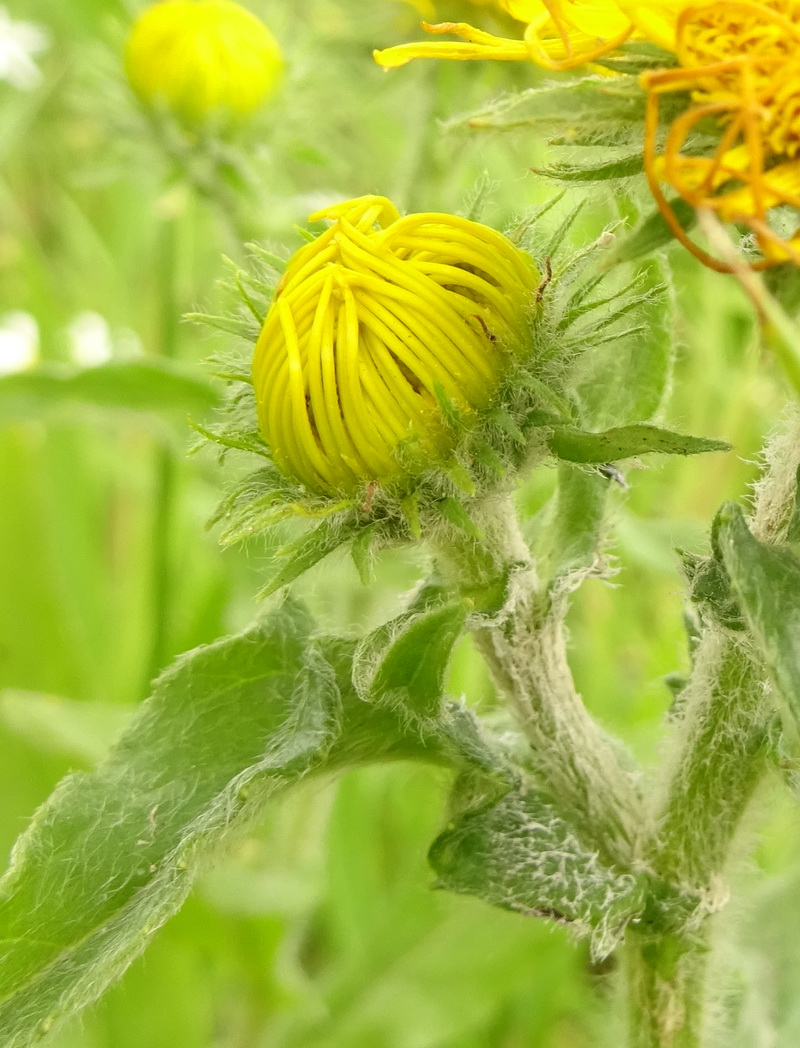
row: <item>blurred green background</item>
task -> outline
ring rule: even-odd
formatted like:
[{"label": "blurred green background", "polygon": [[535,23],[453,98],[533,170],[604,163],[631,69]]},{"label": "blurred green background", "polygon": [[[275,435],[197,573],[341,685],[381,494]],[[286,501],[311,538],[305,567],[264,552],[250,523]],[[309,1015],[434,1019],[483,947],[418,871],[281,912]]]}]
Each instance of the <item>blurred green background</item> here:
[{"label": "blurred green background", "polygon": [[[216,308],[223,253],[243,259],[242,239],[253,236],[292,249],[300,242],[292,227],[325,202],[371,192],[386,194],[405,210],[459,210],[486,171],[494,183],[484,217],[502,227],[554,191],[530,170],[546,152],[530,135],[484,137],[446,131],[439,122],[536,78],[533,69],[497,63],[417,64],[387,75],[371,63],[371,48],[415,37],[418,12],[399,0],[251,0],[286,51],[283,89],[240,145],[252,187],[232,222],[185,185],[151,140],[121,74],[121,48],[137,5],[119,0],[8,0],[11,18],[39,24],[49,41],[37,58],[42,78],[25,90],[0,78],[0,371],[37,362],[87,365],[134,356],[171,355],[203,381],[205,360],[225,341],[178,319],[187,310]],[[200,882],[189,904],[99,1005],[48,1040],[53,1048],[567,1048],[618,1042],[608,1016],[609,981],[564,931],[433,890],[424,855],[441,822],[448,780],[441,771],[396,765],[305,788],[277,806],[258,833]],[[224,486],[223,468],[209,455],[186,457],[192,438],[184,410],[111,410],[71,398],[0,397],[0,847],[5,855],[35,809],[66,771],[91,767],[147,692],[149,679],[176,654],[243,626],[256,614],[255,594],[270,550],[265,542],[223,552],[205,526]],[[664,421],[684,431],[728,439],[736,448],[729,456],[660,462],[628,475],[629,491],[615,493],[608,550],[618,570],[612,581],[589,580],[576,596],[570,620],[573,671],[592,711],[650,768],[665,755],[666,674],[687,667],[677,546],[699,550],[720,501],[745,496],[762,438],[779,418],[786,395],[779,373],[760,351],[750,309],[734,284],[675,252],[679,354]],[[800,838],[794,802],[773,783],[766,787],[752,826],[756,857],[733,878],[739,922],[722,922],[748,980],[732,984],[745,1046],[797,1044],[800,960],[789,947],[800,931]],[[334,554],[298,586],[325,624],[355,630],[389,617],[426,567],[419,553],[383,554],[373,586],[364,590],[347,558]],[[489,712],[495,696],[467,640],[454,658],[450,691]],[[615,212],[599,190],[574,237],[589,240]],[[535,510],[551,490],[554,476],[545,468],[520,493],[521,506]],[[439,11],[492,23],[490,10],[452,2]]]}]

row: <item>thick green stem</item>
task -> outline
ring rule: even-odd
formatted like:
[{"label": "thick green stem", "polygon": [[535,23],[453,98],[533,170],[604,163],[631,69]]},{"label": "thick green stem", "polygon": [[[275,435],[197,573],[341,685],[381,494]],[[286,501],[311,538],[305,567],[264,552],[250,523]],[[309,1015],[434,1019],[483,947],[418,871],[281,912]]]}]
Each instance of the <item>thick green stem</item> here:
[{"label": "thick green stem", "polygon": [[625,959],[628,982],[629,1035],[628,1048],[703,1048],[703,1036],[706,971],[708,958],[708,944],[698,937],[691,942],[668,938],[646,942],[633,937],[626,949]]},{"label": "thick green stem", "polygon": [[479,541],[451,535],[440,546],[439,567],[466,594],[505,592],[505,602],[498,614],[485,616],[474,637],[500,692],[514,714],[531,747],[531,762],[540,781],[563,805],[570,808],[590,841],[610,860],[628,866],[635,855],[637,838],[644,828],[643,810],[631,774],[622,767],[616,747],[588,712],[576,690],[567,661],[563,601],[554,602],[538,578],[531,555],[519,529],[515,510],[509,499],[488,499],[473,513],[484,537]]},{"label": "thick green stem", "polygon": [[698,905],[693,923],[683,934],[654,939],[632,932],[627,953],[632,1048],[699,1048],[703,1045],[709,947],[707,918],[727,902],[727,889],[722,874],[745,811],[768,766],[768,737],[774,713],[765,698],[762,673],[737,637],[714,630],[708,632],[695,656],[695,669],[685,697],[686,713],[681,726],[682,745],[678,749],[657,834],[650,847],[649,864],[663,878],[697,895]]},{"label": "thick green stem", "polygon": [[721,876],[735,834],[745,810],[766,769],[768,738],[775,711],[765,700],[763,673],[737,639],[712,631],[705,636],[696,655],[696,668],[686,697],[687,711],[681,731],[683,741],[671,782],[653,858],[657,871],[668,879],[707,892],[709,909],[715,909],[716,880]]},{"label": "thick green stem", "polygon": [[[692,675],[681,700],[684,713],[679,725],[676,755],[668,770],[667,785],[658,807],[657,831],[643,856],[657,874],[697,895],[699,902],[693,923],[679,935],[657,938],[631,933],[627,951],[631,1048],[701,1048],[705,1043],[705,1020],[711,937],[708,918],[725,904],[728,892],[723,877],[742,818],[769,765],[769,737],[775,714],[763,670],[753,653],[746,632],[709,625],[695,655]],[[800,462],[800,419],[794,417],[784,433],[772,442],[766,453],[767,467],[757,487],[751,529],[763,542],[782,542],[795,497],[797,469]]]}]

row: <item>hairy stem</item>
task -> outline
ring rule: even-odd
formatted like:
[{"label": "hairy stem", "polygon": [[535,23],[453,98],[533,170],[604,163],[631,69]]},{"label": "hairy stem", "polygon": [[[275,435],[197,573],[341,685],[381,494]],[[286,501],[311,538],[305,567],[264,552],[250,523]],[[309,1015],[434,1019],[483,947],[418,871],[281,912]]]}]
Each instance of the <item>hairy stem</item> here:
[{"label": "hairy stem", "polygon": [[[769,765],[769,735],[776,714],[763,669],[751,651],[747,633],[708,624],[695,656],[692,676],[681,699],[685,711],[679,725],[679,747],[670,768],[657,822],[658,830],[643,854],[658,874],[698,895],[699,902],[692,925],[681,934],[659,938],[632,933],[627,954],[632,1048],[702,1048],[711,936],[708,917],[723,906],[728,895],[723,876],[741,820]],[[750,528],[762,542],[782,542],[794,504],[800,460],[800,417],[795,413],[782,433],[767,447],[765,472],[758,484]]]},{"label": "hairy stem", "polygon": [[530,745],[532,765],[543,786],[569,808],[592,844],[612,861],[628,867],[636,851],[636,841],[643,828],[643,810],[630,773],[621,766],[618,750],[587,710],[576,689],[567,660],[563,600],[553,601],[538,577],[510,499],[487,499],[475,514],[484,538],[479,541],[448,536],[448,544],[442,543],[439,562],[443,572],[467,594],[504,592],[505,602],[499,614],[485,616],[475,634],[476,644],[486,661],[499,692],[515,716]]},{"label": "hairy stem", "polygon": [[748,805],[767,768],[769,737],[774,711],[766,700],[762,673],[738,638],[710,629],[696,654],[695,669],[685,697],[686,711],[681,727],[682,744],[672,773],[657,836],[652,840],[647,860],[660,876],[696,895],[698,902],[693,920],[681,934],[657,938],[632,932],[627,955],[630,1000],[631,1048],[699,1048],[703,1045],[708,960],[710,951],[708,917],[726,904],[728,894],[723,875],[732,843]]}]

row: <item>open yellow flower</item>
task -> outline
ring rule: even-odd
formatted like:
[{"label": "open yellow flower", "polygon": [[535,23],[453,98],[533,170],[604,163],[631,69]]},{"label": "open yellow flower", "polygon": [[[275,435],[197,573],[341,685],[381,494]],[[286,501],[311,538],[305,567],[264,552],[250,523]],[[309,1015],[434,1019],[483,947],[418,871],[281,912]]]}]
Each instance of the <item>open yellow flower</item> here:
[{"label": "open yellow flower", "polygon": [[[800,0],[726,0],[693,5],[649,4],[648,17],[659,18],[659,30],[680,61],[679,68],[645,73],[642,82],[648,93],[645,165],[652,191],[674,234],[705,264],[724,272],[728,266],[713,259],[687,237],[660,187],[664,182],[693,206],[711,209],[724,221],[742,224],[751,230],[764,258],[753,265],[761,269],[790,259],[800,265],[800,227],[782,236],[770,225],[770,212],[778,206],[800,207]],[[689,93],[692,100],[684,112],[672,122],[663,145],[659,148],[660,97],[671,92]],[[694,136],[710,126],[718,127],[719,140],[712,156],[698,156]]]},{"label": "open yellow flower", "polygon": [[466,413],[488,405],[516,345],[525,338],[527,313],[540,277],[530,257],[500,233],[476,222],[446,214],[424,213],[402,217],[387,199],[368,195],[315,213],[309,221],[331,220],[331,227],[292,256],[279,286],[254,352],[253,375],[260,429],[281,471],[318,493],[351,493],[369,481],[384,481],[404,471],[396,452],[401,442],[412,442],[422,471],[451,450],[440,407],[442,394]]},{"label": "open yellow flower", "polygon": [[[644,73],[641,80],[648,97],[644,149],[645,169],[653,195],[674,235],[704,264],[724,272],[730,268],[697,246],[684,230],[662,187],[664,183],[693,207],[712,209],[721,220],[749,227],[763,257],[753,265],[762,269],[790,259],[800,266],[800,224],[788,232],[778,232],[772,218],[776,208],[800,208],[800,0],[505,0],[498,0],[509,14],[527,23],[523,40],[501,39],[461,22],[424,26],[431,34],[456,34],[462,41],[403,45],[374,53],[378,63],[389,69],[418,57],[470,59],[530,60],[548,69],[565,70],[584,65],[613,50],[628,38],[649,40],[675,55],[678,65]],[[662,142],[660,100],[668,92],[688,96],[686,109],[672,121]],[[717,145],[709,150],[708,139],[716,133]]]},{"label": "open yellow flower", "polygon": [[634,25],[616,0],[499,0],[499,5],[514,18],[526,24],[523,39],[514,39],[499,37],[464,23],[422,24],[427,32],[438,35],[449,34],[459,37],[463,41],[425,42],[402,45],[374,52],[374,59],[385,68],[394,68],[417,58],[439,58],[459,60],[491,59],[509,61],[531,61],[550,70],[567,70],[590,62],[618,48],[633,32]]},{"label": "open yellow flower", "polygon": [[232,0],[164,0],[145,9],[133,26],[126,48],[126,73],[135,93],[147,104],[163,104],[186,124],[195,125],[210,119],[243,118],[251,115],[276,89],[282,69],[282,57],[277,42],[262,21]]}]

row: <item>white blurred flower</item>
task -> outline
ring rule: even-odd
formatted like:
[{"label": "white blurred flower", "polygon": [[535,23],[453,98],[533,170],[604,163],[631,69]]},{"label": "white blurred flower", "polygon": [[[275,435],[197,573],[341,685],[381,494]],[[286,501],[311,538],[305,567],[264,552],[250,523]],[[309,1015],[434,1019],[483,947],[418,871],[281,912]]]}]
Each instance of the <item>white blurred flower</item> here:
[{"label": "white blurred flower", "polygon": [[66,328],[71,357],[74,362],[84,367],[91,367],[105,363],[112,358],[114,350],[110,328],[106,319],[96,312],[85,311],[76,315]]},{"label": "white blurred flower", "polygon": [[144,348],[141,339],[135,331],[126,327],[121,327],[114,330],[114,343],[117,355],[123,359],[132,359],[144,356]]},{"label": "white blurred flower", "polygon": [[0,375],[6,375],[25,370],[37,364],[39,353],[39,328],[36,319],[29,313],[22,311],[14,311],[4,314],[0,319]]},{"label": "white blurred flower", "polygon": [[14,87],[24,90],[32,89],[39,84],[42,75],[34,59],[49,46],[49,36],[41,26],[30,22],[13,20],[5,7],[0,6],[0,80],[5,80]]}]

